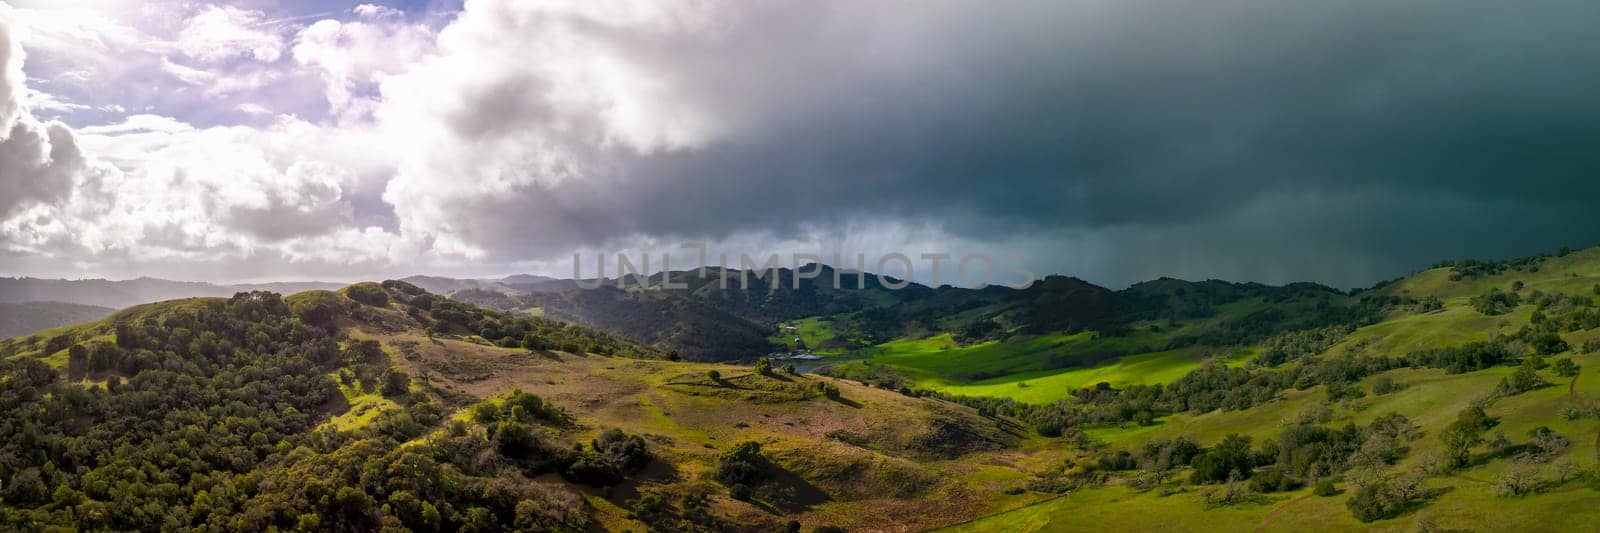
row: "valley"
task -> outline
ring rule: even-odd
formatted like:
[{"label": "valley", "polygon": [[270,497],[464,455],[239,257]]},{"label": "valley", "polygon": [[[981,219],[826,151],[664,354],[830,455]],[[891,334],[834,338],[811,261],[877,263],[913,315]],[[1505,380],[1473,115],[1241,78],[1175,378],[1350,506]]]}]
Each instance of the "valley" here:
[{"label": "valley", "polygon": [[[1536,517],[1557,529],[1583,528],[1596,501],[1600,430],[1600,316],[1595,306],[1600,248],[1494,266],[1445,266],[1362,291],[1160,280],[1113,293],[1059,278],[1024,291],[915,288],[863,297],[829,287],[680,295],[605,290],[599,300],[568,292],[484,294],[484,283],[457,283],[451,300],[400,280],[282,296],[261,291],[133,306],[96,322],[44,330],[0,342],[1,425],[24,438],[7,443],[0,519],[13,527],[298,529],[391,527],[464,530],[492,523],[544,530],[775,530],[839,526],[851,531],[1055,531],[1088,529],[1409,530],[1421,527],[1515,529]],[[677,336],[653,333],[743,327],[767,350],[805,350],[820,357],[799,371],[786,359],[685,360]],[[362,472],[418,461],[436,473],[406,482]],[[562,317],[599,317],[603,310],[632,310],[610,318],[614,333],[566,322]],[[48,426],[26,422],[26,413],[54,413],[71,422]],[[106,439],[98,456],[67,452],[86,439]],[[198,430],[219,440],[197,448],[184,436]],[[315,472],[328,486],[292,481],[297,472]],[[132,497],[113,495],[104,480],[117,480]],[[137,479],[119,469],[128,464],[148,465]],[[526,298],[544,298],[540,313],[526,312]],[[86,407],[109,402],[139,411]],[[472,305],[500,301],[510,312]],[[106,430],[140,428],[113,438]]]}]

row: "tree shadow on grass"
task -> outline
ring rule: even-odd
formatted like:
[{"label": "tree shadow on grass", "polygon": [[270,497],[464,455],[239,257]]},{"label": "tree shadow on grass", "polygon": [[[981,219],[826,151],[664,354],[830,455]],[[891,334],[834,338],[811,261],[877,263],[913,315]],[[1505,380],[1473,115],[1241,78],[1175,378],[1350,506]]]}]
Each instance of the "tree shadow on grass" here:
[{"label": "tree shadow on grass", "polygon": [[682,473],[672,463],[659,459],[654,459],[642,469],[610,489],[607,499],[620,505],[640,498],[643,494],[639,489],[642,484],[647,481],[656,484],[669,484],[682,480]]},{"label": "tree shadow on grass", "polygon": [[772,514],[784,515],[808,511],[814,506],[832,501],[830,496],[803,478],[776,465],[769,463],[769,479],[754,490],[754,496],[749,502]]},{"label": "tree shadow on grass", "polygon": [[860,409],[865,406],[861,403],[841,396],[836,398],[832,398],[831,400],[842,405],[856,409]]}]

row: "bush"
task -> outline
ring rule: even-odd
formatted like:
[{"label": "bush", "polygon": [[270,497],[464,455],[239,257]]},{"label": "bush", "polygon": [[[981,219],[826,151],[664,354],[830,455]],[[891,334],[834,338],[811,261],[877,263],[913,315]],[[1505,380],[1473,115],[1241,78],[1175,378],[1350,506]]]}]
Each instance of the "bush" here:
[{"label": "bush", "polygon": [[1540,491],[1544,483],[1535,470],[1528,467],[1515,467],[1494,479],[1494,491],[1497,496],[1506,497],[1526,496]]},{"label": "bush", "polygon": [[1241,479],[1249,477],[1254,463],[1250,448],[1250,437],[1237,435],[1229,435],[1213,449],[1198,456],[1192,462],[1194,470],[1190,479],[1196,483],[1210,483],[1226,481],[1236,475]]},{"label": "bush", "polygon": [[1492,316],[1503,314],[1521,304],[1521,298],[1514,292],[1504,292],[1497,288],[1493,288],[1484,294],[1470,299],[1470,303],[1474,309],[1483,314]]},{"label": "bush", "polygon": [[1363,522],[1369,522],[1398,516],[1414,505],[1420,498],[1419,485],[1411,480],[1398,479],[1396,480],[1379,480],[1361,487],[1346,502],[1347,507],[1355,518]]},{"label": "bush", "polygon": [[1293,479],[1277,470],[1264,470],[1251,477],[1250,484],[1251,490],[1260,493],[1284,492],[1295,489],[1297,484]]},{"label": "bush", "polygon": [[383,373],[382,380],[382,384],[381,394],[387,397],[395,397],[404,395],[409,393],[411,381],[408,375],[404,372],[394,368],[390,368]]},{"label": "bush", "polygon": [[1514,373],[1510,376],[1502,379],[1497,388],[1498,393],[1508,396],[1516,395],[1548,385],[1546,381],[1539,377],[1533,366],[1529,365],[1523,365]]},{"label": "bush", "polygon": [[1382,376],[1375,379],[1372,389],[1374,395],[1384,395],[1402,390],[1405,386],[1395,383],[1393,379],[1387,376]]},{"label": "bush", "polygon": [[365,282],[352,285],[346,288],[346,296],[355,301],[368,305],[378,307],[384,307],[388,305],[389,301],[388,294],[379,284],[371,282]]},{"label": "bush", "polygon": [[767,479],[769,461],[762,455],[759,443],[752,441],[742,441],[734,445],[720,456],[714,475],[718,481],[731,487],[738,485],[759,485]]},{"label": "bush", "polygon": [[1571,358],[1559,358],[1553,364],[1553,369],[1557,376],[1564,377],[1574,377],[1578,375],[1581,366],[1575,364]]},{"label": "bush", "polygon": [[1533,338],[1531,342],[1538,354],[1543,355],[1553,355],[1570,350],[1570,345],[1556,333],[1544,333]]},{"label": "bush", "polygon": [[542,351],[550,349],[552,345],[549,341],[537,335],[531,333],[523,336],[520,342],[520,347],[526,350],[533,351]]},{"label": "bush", "polygon": [[330,325],[343,309],[344,305],[342,300],[338,298],[336,294],[328,291],[308,291],[285,298],[293,314],[302,321],[308,324],[319,326],[325,326]]},{"label": "bush", "polygon": [[601,456],[585,454],[579,457],[567,470],[567,478],[576,483],[597,487],[604,487],[614,485],[623,479],[623,475],[618,465]]},{"label": "bush", "polygon": [[1328,479],[1317,483],[1313,488],[1313,494],[1320,497],[1329,497],[1337,495],[1339,492],[1336,488],[1334,483]]},{"label": "bush", "polygon": [[736,483],[730,487],[730,498],[740,501],[749,501],[753,494],[752,489],[746,485]]},{"label": "bush", "polygon": [[629,435],[617,428],[606,429],[598,438],[591,441],[591,445],[595,452],[625,470],[636,470],[648,464],[652,458],[643,438],[637,435]]},{"label": "bush", "polygon": [[721,382],[722,377],[719,371],[715,370],[711,370],[707,372],[707,376],[711,381],[716,382]]},{"label": "bush", "polygon": [[426,294],[425,290],[413,284],[404,281],[396,280],[386,280],[381,283],[382,288],[390,289],[408,295],[414,296]]},{"label": "bush", "polygon": [[759,374],[766,376],[771,376],[773,372],[771,363],[765,359],[761,359],[756,362],[754,366],[754,371]]}]

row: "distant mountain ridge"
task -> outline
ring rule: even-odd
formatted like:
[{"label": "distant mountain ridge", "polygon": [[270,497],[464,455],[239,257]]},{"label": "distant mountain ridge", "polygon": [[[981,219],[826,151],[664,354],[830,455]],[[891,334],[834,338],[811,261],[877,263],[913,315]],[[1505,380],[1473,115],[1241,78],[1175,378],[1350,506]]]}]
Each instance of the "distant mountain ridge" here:
[{"label": "distant mountain ridge", "polygon": [[20,303],[0,303],[0,338],[12,337],[63,325],[94,321],[109,315],[116,310],[106,307],[57,302],[24,302]]},{"label": "distant mountain ridge", "polygon": [[145,277],[129,280],[84,279],[79,280],[24,278],[0,278],[0,303],[15,303],[35,301],[44,301],[96,306],[118,309],[140,304],[188,297],[225,297],[240,292],[264,290],[288,294],[309,290],[327,290],[339,288],[346,284],[322,282],[285,282],[221,285],[203,282],[184,282]]}]

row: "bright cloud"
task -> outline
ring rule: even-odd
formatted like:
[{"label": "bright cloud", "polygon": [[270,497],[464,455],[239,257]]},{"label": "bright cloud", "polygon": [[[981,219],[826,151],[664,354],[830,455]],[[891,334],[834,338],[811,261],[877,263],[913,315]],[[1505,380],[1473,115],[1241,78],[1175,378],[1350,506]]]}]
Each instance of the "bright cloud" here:
[{"label": "bright cloud", "polygon": [[188,19],[175,44],[176,48],[188,57],[205,62],[218,62],[241,56],[264,62],[275,62],[282,56],[285,45],[283,38],[274,31],[274,25],[266,19],[266,13],[227,6],[210,5]]}]

